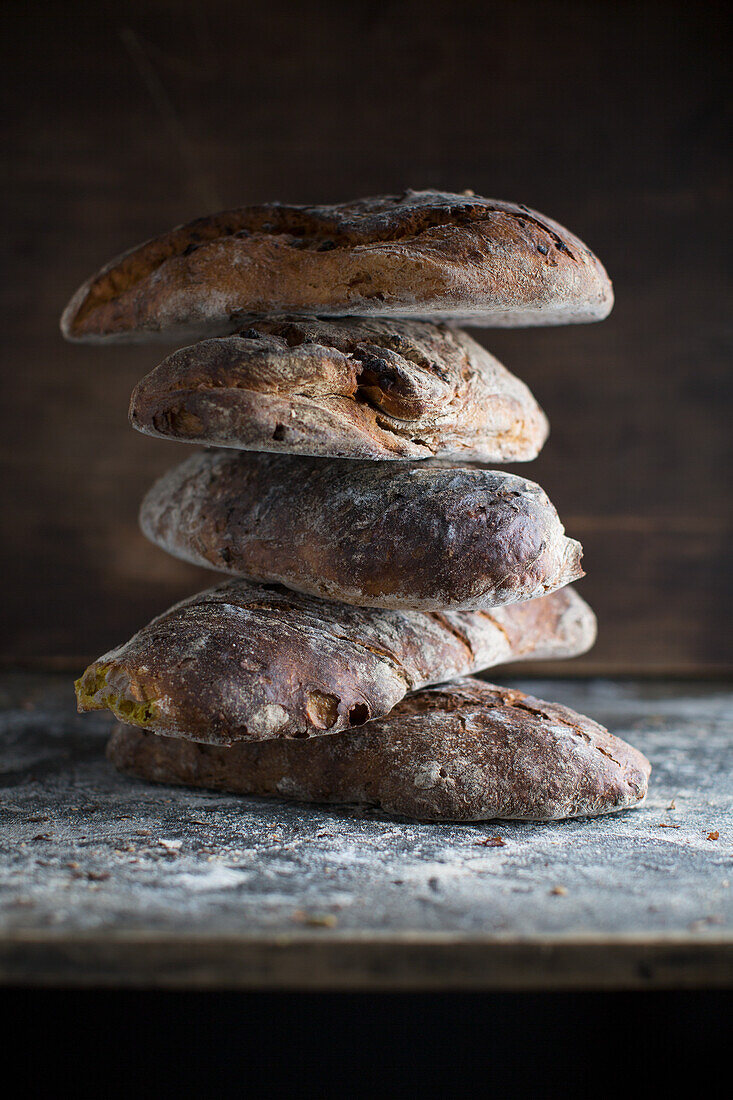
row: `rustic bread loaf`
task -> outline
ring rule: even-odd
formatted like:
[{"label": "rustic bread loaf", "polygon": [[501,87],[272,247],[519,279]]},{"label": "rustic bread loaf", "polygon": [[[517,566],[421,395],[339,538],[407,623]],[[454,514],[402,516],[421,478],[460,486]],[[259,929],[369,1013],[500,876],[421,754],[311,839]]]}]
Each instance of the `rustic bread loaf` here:
[{"label": "rustic bread loaf", "polygon": [[485,462],[525,461],[535,458],[548,435],[548,421],[527,387],[465,333],[445,325],[377,319],[306,320],[262,320],[235,336],[207,340],[173,353],[137,385],[130,404],[131,425],[146,434],[240,449],[368,459],[452,457]]},{"label": "rustic bread loaf", "polygon": [[112,261],[76,292],[61,318],[62,331],[68,339],[88,341],[164,338],[175,339],[227,334],[241,327],[243,318],[266,314],[398,316],[435,320],[462,320],[485,325],[536,325],[599,320],[608,315],[614,299],[608,275],[592,252],[562,226],[522,205],[436,191],[408,191],[401,195],[371,198],[330,206],[265,205],[245,207],[198,219],[147,242]]},{"label": "rustic bread loaf", "polygon": [[414,819],[472,821],[499,818],[549,820],[603,814],[636,805],[645,799],[650,768],[645,756],[595,722],[563,706],[470,678],[421,691],[400,701],[388,716],[369,722],[358,730],[305,741],[272,740],[221,747],[196,744],[122,726],[115,730],[108,747],[108,757],[119,770],[145,780],[318,803],[357,803]]},{"label": "rustic bread loaf", "polygon": [[171,554],[200,565],[359,606],[418,610],[483,609],[544,595],[582,576],[580,544],[566,537],[556,511],[542,489],[533,482],[508,473],[429,462],[388,463],[322,459],[227,450],[198,452],[162,477],[147,494],[141,506],[140,523],[146,536]]},{"label": "rustic bread loaf", "polygon": [[526,658],[571,657],[589,648],[595,637],[595,616],[582,599],[568,588],[539,599],[486,612],[416,613],[354,608],[243,581],[231,581],[177,604],[119,647],[93,663],[76,684],[79,710],[110,709],[121,721],[167,735],[224,745],[239,740],[331,734],[388,713],[407,692],[499,663]]}]

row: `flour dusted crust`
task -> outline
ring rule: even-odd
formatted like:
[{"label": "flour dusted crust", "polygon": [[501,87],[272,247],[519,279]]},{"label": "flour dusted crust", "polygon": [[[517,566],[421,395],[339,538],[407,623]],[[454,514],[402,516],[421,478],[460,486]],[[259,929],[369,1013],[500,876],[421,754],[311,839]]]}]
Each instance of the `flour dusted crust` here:
[{"label": "flour dusted crust", "polygon": [[147,537],[173,555],[196,564],[359,606],[415,610],[486,609],[543,595],[582,577],[580,543],[566,537],[556,510],[538,484],[512,474],[443,463],[410,462],[390,463],[335,460],[223,450],[199,452],[166,474],[150,489],[141,506],[140,524]]},{"label": "flour dusted crust", "polygon": [[112,261],[78,290],[62,315],[61,330],[68,339],[85,341],[201,338],[232,333],[249,317],[270,314],[382,316],[461,321],[490,326],[540,325],[601,320],[614,304],[611,283],[598,258],[576,237],[554,221],[522,205],[463,194],[409,190],[400,195],[382,196],[328,206],[261,205],[245,207],[204,217],[147,242]]},{"label": "flour dusted crust", "polygon": [[465,679],[407,696],[386,716],[356,730],[307,741],[265,741],[224,747],[195,744],[124,727],[117,727],[108,746],[108,757],[119,770],[145,780],[317,803],[356,803],[414,819],[468,821],[495,819],[551,820],[608,813],[636,805],[644,801],[651,765],[641,753],[590,719],[567,708],[477,680]]},{"label": "flour dusted crust", "polygon": [[501,663],[528,658],[568,658],[588,650],[595,638],[595,618],[588,605],[569,587],[539,599],[483,612],[401,612],[359,608],[237,580],[228,582],[176,605],[133,636],[128,642],[93,663],[76,684],[79,710],[109,709],[124,722],[166,735],[219,745],[245,740],[332,734],[388,713],[402,697],[430,683],[444,681]]},{"label": "flour dusted crust", "polygon": [[306,320],[259,320],[236,336],[206,340],[173,353],[138,384],[131,399],[130,418],[133,427],[147,434],[189,442],[260,451],[368,459],[452,457],[485,462],[514,462],[534,459],[548,436],[548,421],[527,387],[468,335],[446,325],[378,319]]}]

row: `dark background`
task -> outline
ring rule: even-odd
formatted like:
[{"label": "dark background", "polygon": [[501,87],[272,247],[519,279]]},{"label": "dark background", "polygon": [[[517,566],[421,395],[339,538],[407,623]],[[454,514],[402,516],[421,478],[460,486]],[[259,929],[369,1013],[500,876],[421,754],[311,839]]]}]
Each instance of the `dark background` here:
[{"label": "dark background", "polygon": [[120,642],[169,603],[215,581],[215,575],[176,562],[145,542],[135,526],[138,501],[155,476],[190,452],[134,433],[125,420],[130,390],[163,354],[156,347],[98,348],[64,344],[57,331],[58,314],[77,285],[110,256],[174,224],[222,207],[267,200],[318,202],[411,188],[438,187],[524,202],[565,223],[599,253],[614,281],[618,305],[603,325],[478,333],[480,339],[532,388],[552,421],[552,436],[538,462],[520,469],[547,489],[571,533],[585,543],[588,577],[578,587],[599,612],[600,637],[594,652],[560,671],[703,675],[730,671],[727,462],[729,458],[731,386],[726,368],[726,308],[731,303],[725,70],[730,54],[722,6],[714,3],[388,3],[176,2],[28,4],[4,1],[0,16],[2,45],[3,213],[10,250],[2,285],[3,405],[0,567],[5,593],[0,657],[13,661],[57,657],[72,667]]},{"label": "dark background", "polygon": [[698,1081],[701,1096],[723,1095],[729,1074],[727,1043],[732,999],[727,991],[499,993],[324,994],[267,991],[202,993],[125,990],[49,990],[44,992],[8,989],[4,998],[9,1024],[4,1027],[5,1045],[22,1072],[12,1086],[13,1100],[37,1100],[58,1094],[60,1081],[80,1098],[179,1097],[244,1097],[357,1100],[363,1097],[408,1098],[554,1100],[662,1092],[677,1095],[684,1075]]}]

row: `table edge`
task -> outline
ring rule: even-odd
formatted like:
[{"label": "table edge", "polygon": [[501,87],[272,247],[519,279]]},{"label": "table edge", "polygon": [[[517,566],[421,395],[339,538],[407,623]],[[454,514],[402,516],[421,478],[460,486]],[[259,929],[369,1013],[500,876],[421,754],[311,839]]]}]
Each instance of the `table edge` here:
[{"label": "table edge", "polygon": [[560,935],[538,937],[459,935],[448,933],[357,933],[314,930],[305,932],[266,934],[188,935],[139,931],[77,933],[23,932],[0,934],[0,986],[101,988],[353,991],[430,991],[733,988],[733,936],[688,934]]}]

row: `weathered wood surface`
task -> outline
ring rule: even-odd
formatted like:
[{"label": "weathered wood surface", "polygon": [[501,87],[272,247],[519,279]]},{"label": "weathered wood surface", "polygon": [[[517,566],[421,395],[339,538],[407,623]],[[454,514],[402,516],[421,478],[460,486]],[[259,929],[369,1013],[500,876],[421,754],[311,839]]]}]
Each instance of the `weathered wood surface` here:
[{"label": "weathered wood surface", "polygon": [[0,653],[91,658],[128,636],[152,615],[211,579],[146,544],[135,527],[138,502],[155,477],[184,457],[185,448],[138,436],[125,423],[130,390],[163,353],[157,348],[94,348],[63,345],[57,331],[58,314],[77,284],[113,254],[177,222],[222,206],[265,200],[324,201],[415,186],[443,186],[525,201],[566,223],[599,252],[616,284],[617,306],[607,323],[548,330],[479,333],[479,339],[532,387],[551,419],[552,434],[542,457],[519,471],[541,483],[586,549],[587,578],[580,590],[598,610],[601,630],[597,648],[574,667],[588,671],[703,672],[732,667],[725,599],[730,577],[724,471],[731,437],[725,325],[730,303],[729,250],[722,224],[727,204],[724,7],[717,3],[591,4],[521,0],[513,4],[323,3],[317,8],[278,1],[264,5],[138,0],[68,4],[2,5],[3,78],[11,99],[2,114],[9,269],[3,281],[3,536],[0,554],[6,601]]},{"label": "weathered wood surface", "polygon": [[522,681],[517,685],[590,714],[642,749],[654,763],[649,798],[644,808],[605,818],[552,824],[493,823],[468,826],[413,824],[351,809],[311,807],[142,784],[117,775],[103,756],[109,724],[104,715],[75,715],[70,682],[57,676],[5,674],[0,682],[0,979],[9,983],[200,987],[444,989],[694,987],[733,985],[733,779],[733,694],[719,686],[601,681]]}]

